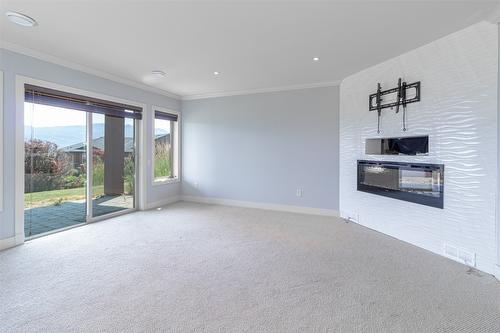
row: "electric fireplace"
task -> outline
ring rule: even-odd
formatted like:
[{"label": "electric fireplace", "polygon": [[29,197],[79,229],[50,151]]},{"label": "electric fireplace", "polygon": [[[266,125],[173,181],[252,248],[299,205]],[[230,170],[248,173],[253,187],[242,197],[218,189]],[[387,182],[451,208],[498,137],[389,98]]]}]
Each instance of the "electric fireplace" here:
[{"label": "electric fireplace", "polygon": [[383,161],[374,161],[358,160],[357,190],[365,192],[420,204],[443,209],[444,171],[444,165],[440,164],[407,163]]}]

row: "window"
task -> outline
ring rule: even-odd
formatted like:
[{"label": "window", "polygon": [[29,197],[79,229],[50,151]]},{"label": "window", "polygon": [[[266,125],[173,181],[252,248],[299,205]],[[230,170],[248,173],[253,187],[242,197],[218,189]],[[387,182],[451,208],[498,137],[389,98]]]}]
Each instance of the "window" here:
[{"label": "window", "polygon": [[153,148],[153,181],[156,183],[179,181],[179,113],[174,111],[164,110],[160,110],[156,107],[154,114]]}]

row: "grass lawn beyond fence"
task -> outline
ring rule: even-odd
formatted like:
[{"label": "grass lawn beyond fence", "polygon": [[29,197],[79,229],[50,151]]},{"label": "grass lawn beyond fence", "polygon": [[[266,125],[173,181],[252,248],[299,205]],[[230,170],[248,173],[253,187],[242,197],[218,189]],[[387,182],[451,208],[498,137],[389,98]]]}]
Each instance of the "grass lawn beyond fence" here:
[{"label": "grass lawn beyond fence", "polygon": [[[44,206],[53,205],[59,204],[66,201],[81,200],[85,199],[86,195],[85,187],[76,188],[68,189],[45,191],[41,192],[25,193],[24,197],[25,203],[25,208],[32,208]],[[96,196],[100,195],[104,193],[104,185],[93,186],[93,195]]]}]

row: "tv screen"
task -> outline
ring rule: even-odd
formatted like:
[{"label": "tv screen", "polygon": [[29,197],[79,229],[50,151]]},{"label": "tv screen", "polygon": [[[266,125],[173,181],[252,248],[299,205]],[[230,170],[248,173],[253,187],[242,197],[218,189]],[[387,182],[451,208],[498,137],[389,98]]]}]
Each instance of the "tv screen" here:
[{"label": "tv screen", "polygon": [[388,141],[387,144],[388,149],[387,149],[385,154],[419,155],[426,154],[428,153],[428,136],[424,137],[415,137],[399,138],[395,138],[385,139]]},{"label": "tv screen", "polygon": [[427,155],[429,151],[429,136],[420,136],[418,137],[408,137],[386,138],[376,138],[366,139],[365,146],[365,153],[373,155]]}]

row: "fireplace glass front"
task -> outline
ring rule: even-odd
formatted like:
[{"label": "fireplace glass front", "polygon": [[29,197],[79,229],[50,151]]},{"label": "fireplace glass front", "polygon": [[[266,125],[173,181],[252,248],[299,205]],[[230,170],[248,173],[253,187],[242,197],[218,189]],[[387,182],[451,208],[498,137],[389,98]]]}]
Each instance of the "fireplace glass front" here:
[{"label": "fireplace glass front", "polygon": [[444,165],[436,164],[408,163],[376,161],[368,161],[358,160],[358,178],[357,189],[361,191],[416,203],[443,209],[444,171]]}]

